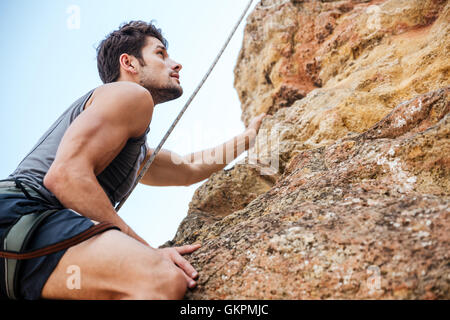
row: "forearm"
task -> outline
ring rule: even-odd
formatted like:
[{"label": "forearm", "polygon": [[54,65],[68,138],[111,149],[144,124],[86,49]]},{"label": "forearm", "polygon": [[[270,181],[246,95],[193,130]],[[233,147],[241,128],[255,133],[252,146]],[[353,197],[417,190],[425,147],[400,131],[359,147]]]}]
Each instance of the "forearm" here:
[{"label": "forearm", "polygon": [[44,184],[58,199],[64,207],[69,208],[94,221],[101,222],[108,222],[113,224],[120,228],[122,232],[148,246],[148,244],[131,229],[116,212],[113,207],[107,196],[99,184],[94,174],[83,173],[83,174],[74,172],[70,173],[61,169],[59,172],[46,177]]},{"label": "forearm", "polygon": [[204,180],[210,177],[214,173],[223,169],[230,163],[251,147],[251,144],[257,133],[253,130],[246,130],[245,132],[222,144],[213,148],[190,154],[184,157],[185,162],[190,163],[195,168],[190,179],[190,183],[193,184]]}]

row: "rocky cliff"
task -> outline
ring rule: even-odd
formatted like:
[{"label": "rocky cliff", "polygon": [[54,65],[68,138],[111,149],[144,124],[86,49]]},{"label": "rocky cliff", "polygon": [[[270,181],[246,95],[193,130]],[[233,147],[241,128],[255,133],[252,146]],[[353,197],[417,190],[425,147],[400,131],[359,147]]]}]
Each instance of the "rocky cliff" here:
[{"label": "rocky cliff", "polygon": [[268,113],[249,158],[229,170],[217,173],[196,191],[187,216],[170,245],[201,242],[204,246],[188,258],[201,275],[196,289],[187,293],[187,299],[450,299],[450,80],[450,2],[442,0],[261,0],[248,19],[242,48],[235,70],[235,87],[242,103],[242,120],[247,124],[252,117],[263,112]]}]

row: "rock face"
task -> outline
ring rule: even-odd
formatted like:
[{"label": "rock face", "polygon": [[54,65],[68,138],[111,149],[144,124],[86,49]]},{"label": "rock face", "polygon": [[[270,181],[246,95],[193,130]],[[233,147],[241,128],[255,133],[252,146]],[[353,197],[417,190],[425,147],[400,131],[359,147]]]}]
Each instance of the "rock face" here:
[{"label": "rock face", "polygon": [[[444,0],[321,0],[262,0],[248,19],[242,50],[235,69],[235,85],[242,103],[244,122],[265,111],[272,115],[263,121],[254,152],[258,155],[258,163],[243,161],[230,170],[217,173],[196,191],[188,213],[174,239],[165,246],[201,242],[203,247],[188,257],[200,274],[197,288],[186,295],[190,299],[450,299],[450,96],[449,66],[450,4]],[[276,153],[278,173],[261,175],[261,170]]]}]

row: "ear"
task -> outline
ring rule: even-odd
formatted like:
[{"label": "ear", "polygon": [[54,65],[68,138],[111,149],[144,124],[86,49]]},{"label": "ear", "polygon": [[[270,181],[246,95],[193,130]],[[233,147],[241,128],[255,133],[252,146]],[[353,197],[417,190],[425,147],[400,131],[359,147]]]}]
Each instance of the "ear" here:
[{"label": "ear", "polygon": [[121,68],[125,70],[125,71],[133,74],[137,74],[138,72],[139,71],[135,68],[136,64],[136,60],[131,56],[127,54],[122,54],[119,59],[120,65]]}]

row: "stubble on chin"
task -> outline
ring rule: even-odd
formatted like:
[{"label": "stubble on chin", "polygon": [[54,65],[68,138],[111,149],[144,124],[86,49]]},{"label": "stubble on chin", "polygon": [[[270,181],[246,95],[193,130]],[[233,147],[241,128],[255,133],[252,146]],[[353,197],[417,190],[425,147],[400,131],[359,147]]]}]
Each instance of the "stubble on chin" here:
[{"label": "stubble on chin", "polygon": [[156,103],[160,104],[161,103],[169,102],[169,101],[177,99],[183,95],[183,90],[181,86],[174,86],[173,84],[169,84],[166,86],[162,88],[157,88],[140,84],[142,85],[150,92],[155,102]]}]

